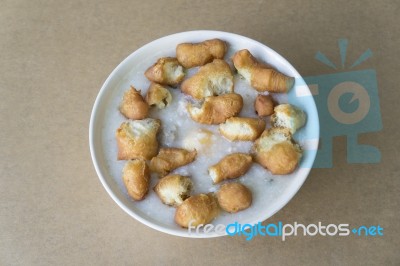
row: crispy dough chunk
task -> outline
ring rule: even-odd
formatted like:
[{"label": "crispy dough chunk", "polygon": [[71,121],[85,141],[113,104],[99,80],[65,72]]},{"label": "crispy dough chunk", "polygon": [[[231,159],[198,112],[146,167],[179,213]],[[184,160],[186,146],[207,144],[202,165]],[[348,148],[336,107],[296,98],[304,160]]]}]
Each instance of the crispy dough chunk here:
[{"label": "crispy dough chunk", "polygon": [[150,86],[146,95],[146,102],[151,106],[155,106],[159,109],[163,109],[169,105],[172,100],[172,98],[171,94],[168,89],[161,85],[156,83],[152,82]]},{"label": "crispy dough chunk", "polygon": [[123,122],[117,130],[116,132],[116,136],[118,147],[118,160],[140,159],[149,160],[157,154],[158,147],[157,134],[160,127],[160,120],[157,119],[147,118],[148,119]]},{"label": "crispy dough chunk", "polygon": [[226,156],[215,165],[211,166],[208,170],[214,184],[219,183],[227,179],[232,179],[237,178],[245,174],[250,168],[252,164],[252,158],[250,155],[243,153],[234,153]]},{"label": "crispy dough chunk", "polygon": [[182,43],[176,46],[176,52],[177,58],[180,64],[186,68],[191,68],[197,66],[201,66],[212,61],[215,59],[223,59],[224,56],[227,50],[227,44],[223,41],[219,39],[212,39],[197,43]]},{"label": "crispy dough chunk", "polygon": [[271,117],[271,124],[275,127],[280,127],[287,128],[290,130],[291,134],[294,134],[299,128],[303,127],[306,121],[306,114],[301,110],[293,105],[289,104],[279,104],[281,105],[277,105],[274,109],[274,113]]},{"label": "crispy dough chunk", "polygon": [[187,199],[179,206],[177,207],[175,215],[175,222],[182,227],[186,228],[190,225],[193,226],[197,226],[201,224],[207,224],[211,222],[219,213],[219,208],[217,202],[215,198],[212,194],[198,194]]},{"label": "crispy dough chunk", "polygon": [[196,99],[202,99],[208,96],[212,96],[224,94],[233,92],[233,76],[230,67],[224,60],[216,59],[211,63],[209,63],[199,69],[199,71],[193,76],[182,83],[181,88],[182,92],[191,96]]},{"label": "crispy dough chunk", "polygon": [[179,206],[184,200],[190,196],[190,192],[193,186],[193,184],[190,178],[186,176],[176,175],[169,175],[160,179],[157,184],[154,188],[154,190],[163,203],[172,206]]},{"label": "crispy dough chunk", "polygon": [[159,59],[155,64],[146,70],[145,75],[150,81],[161,84],[165,85],[176,86],[184,79],[185,73],[183,67],[179,63],[177,59],[172,57],[164,57]]},{"label": "crispy dough chunk", "polygon": [[157,156],[151,159],[150,166],[151,170],[161,175],[162,176],[166,175],[171,171],[179,167],[183,166],[192,162],[195,160],[197,153],[196,151],[188,151],[184,149],[178,148],[161,148]]},{"label": "crispy dough chunk", "polygon": [[122,114],[127,118],[135,120],[139,119],[138,120],[146,118],[148,116],[149,108],[148,104],[146,103],[140,93],[140,91],[136,90],[132,85],[129,90],[124,93],[123,99],[119,109]]},{"label": "crispy dough chunk", "polygon": [[270,170],[272,174],[283,175],[292,173],[297,167],[302,156],[302,151],[298,144],[294,143],[289,129],[283,128],[272,128],[263,132],[260,138],[256,140],[253,147],[254,157],[255,161],[262,165],[266,169]]},{"label": "crispy dough chunk", "polygon": [[201,108],[188,104],[188,111],[190,115],[193,120],[199,123],[206,124],[219,124],[225,122],[229,118],[238,114],[241,110],[243,106],[243,99],[240,94],[231,93],[218,96],[212,96],[206,97],[204,102]]},{"label": "crispy dough chunk", "polygon": [[251,85],[255,89],[260,92],[269,91],[269,92],[280,93],[288,92],[292,88],[294,84],[294,78],[285,75],[274,69],[270,67],[265,64],[258,62],[254,57],[248,50],[244,49],[239,51],[235,53],[232,59],[235,67],[238,71]]},{"label": "crispy dough chunk", "polygon": [[256,98],[254,103],[254,107],[257,115],[262,117],[271,115],[274,111],[274,102],[271,96],[272,95],[263,95],[259,94]]},{"label": "crispy dough chunk", "polygon": [[264,120],[255,118],[235,117],[231,117],[223,123],[219,125],[219,132],[226,138],[232,141],[253,141],[259,137],[262,133],[266,127],[266,123]]},{"label": "crispy dough chunk", "polygon": [[145,161],[140,159],[128,161],[123,169],[123,181],[129,195],[135,200],[142,200],[148,192],[149,186],[150,174],[149,169]]},{"label": "crispy dough chunk", "polygon": [[217,197],[219,205],[222,209],[230,213],[235,213],[248,208],[252,202],[252,193],[247,187],[239,183],[234,182],[228,183],[222,185],[217,193]]}]

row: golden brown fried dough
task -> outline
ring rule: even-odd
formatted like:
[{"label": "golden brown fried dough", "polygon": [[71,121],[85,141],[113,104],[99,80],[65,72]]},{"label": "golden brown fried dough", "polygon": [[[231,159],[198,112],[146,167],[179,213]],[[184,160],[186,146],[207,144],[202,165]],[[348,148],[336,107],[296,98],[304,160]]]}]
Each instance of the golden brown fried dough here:
[{"label": "golden brown fried dough", "polygon": [[299,128],[303,127],[306,121],[306,114],[301,110],[295,106],[290,104],[279,104],[281,105],[277,105],[274,109],[274,113],[271,117],[271,124],[275,127],[280,127],[287,128],[290,130],[291,134],[294,134]]},{"label": "golden brown fried dough", "polygon": [[177,207],[175,215],[175,222],[182,227],[187,228],[191,225],[192,226],[197,226],[201,224],[207,224],[211,222],[219,213],[219,208],[217,202],[215,198],[212,194],[200,194],[187,198],[183,203]]},{"label": "golden brown fried dough", "polygon": [[254,105],[255,110],[257,115],[260,116],[268,116],[274,113],[274,102],[271,96],[272,95],[263,95],[259,94],[255,100]]},{"label": "golden brown fried dough", "polygon": [[140,91],[136,90],[132,85],[129,90],[124,93],[123,99],[119,109],[122,114],[127,118],[135,120],[139,119],[143,119],[147,117],[149,109],[148,105],[144,100],[140,93]]},{"label": "golden brown fried dough", "polygon": [[223,123],[219,125],[219,132],[226,138],[232,141],[253,141],[259,137],[262,133],[266,127],[266,123],[264,120],[255,118],[235,117],[231,117]]},{"label": "golden brown fried dough", "polygon": [[200,68],[198,72],[190,78],[184,81],[181,86],[181,90],[186,94],[190,95],[196,99],[202,99],[208,96],[212,96],[224,94],[233,92],[233,76],[230,67],[224,60],[216,59],[211,63],[209,63],[204,66]]},{"label": "golden brown fried dough", "polygon": [[190,104],[188,106],[188,111],[190,115],[193,120],[199,123],[206,124],[219,124],[225,122],[229,118],[238,114],[241,110],[243,106],[243,100],[240,94],[231,93],[229,94],[225,94],[218,96],[212,96],[206,97],[204,102],[200,108],[194,106]]},{"label": "golden brown fried dough", "polygon": [[211,166],[208,170],[214,184],[221,182],[224,180],[237,178],[245,174],[250,168],[252,164],[252,158],[250,155],[243,153],[234,153],[226,156],[215,165]]},{"label": "golden brown fried dough", "polygon": [[227,51],[227,46],[225,42],[219,39],[210,39],[212,40],[207,40],[203,42],[197,43],[183,43],[179,44],[176,48],[176,52],[177,58],[180,64],[186,68],[189,68],[197,66],[201,66],[212,61],[215,59],[222,59]]},{"label": "golden brown fried dough", "polygon": [[297,167],[302,156],[302,151],[298,144],[294,143],[289,129],[283,128],[272,128],[263,132],[259,139],[257,139],[253,147],[255,161],[257,162],[267,169],[271,171],[272,174],[283,175],[292,173]]},{"label": "golden brown fried dough", "polygon": [[162,109],[168,106],[172,100],[172,98],[171,94],[168,89],[161,85],[156,83],[152,82],[150,86],[146,95],[146,102],[151,106],[156,106],[158,109]]},{"label": "golden brown fried dough", "polygon": [[183,67],[179,63],[177,59],[172,57],[164,57],[159,59],[155,64],[146,70],[145,75],[150,81],[161,84],[165,85],[176,86],[184,79],[185,73]]},{"label": "golden brown fried dough", "polygon": [[227,183],[221,186],[217,193],[217,197],[219,205],[222,209],[230,213],[234,213],[238,212],[247,208],[251,205],[252,201],[252,193],[247,187],[239,183],[233,182],[231,183]]},{"label": "golden brown fried dough", "polygon": [[160,179],[156,186],[155,185],[154,190],[159,197],[163,203],[172,206],[179,206],[185,199],[189,197],[193,185],[190,178],[186,176],[176,175],[169,175]]},{"label": "golden brown fried dough", "polygon": [[158,147],[157,134],[160,127],[160,120],[157,119],[147,118],[148,119],[123,122],[117,130],[116,132],[116,136],[118,147],[118,160],[140,159],[149,160],[157,154]]},{"label": "golden brown fried dough", "polygon": [[252,87],[261,92],[267,91],[271,92],[280,93],[288,92],[293,86],[294,82],[294,78],[285,75],[274,69],[273,69],[265,64],[258,62],[254,57],[248,50],[244,49],[239,51],[235,53],[232,59],[235,67],[242,76],[250,83]]},{"label": "golden brown fried dough", "polygon": [[149,188],[150,174],[148,166],[144,160],[137,159],[137,160],[128,161],[123,169],[123,181],[129,195],[135,200],[142,200],[147,193]]},{"label": "golden brown fried dough", "polygon": [[178,148],[161,148],[157,156],[151,159],[150,166],[151,170],[161,175],[162,176],[166,175],[171,171],[179,167],[183,166],[192,162],[195,160],[197,153],[196,151],[188,151],[184,149]]}]

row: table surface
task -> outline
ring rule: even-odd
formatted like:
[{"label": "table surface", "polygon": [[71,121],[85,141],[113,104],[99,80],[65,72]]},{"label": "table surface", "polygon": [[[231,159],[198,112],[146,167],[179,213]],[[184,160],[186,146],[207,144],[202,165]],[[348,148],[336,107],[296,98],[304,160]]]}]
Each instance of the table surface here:
[{"label": "table surface", "polygon": [[[0,142],[0,265],[121,265],[125,264],[146,265],[246,265],[400,265],[399,194],[400,181],[398,119],[400,30],[398,17],[400,5],[394,1],[257,1],[50,1],[2,0],[0,11],[0,117],[1,121]],[[382,155],[381,162],[376,164],[349,164],[346,160],[346,140],[344,136],[334,138],[333,167],[328,169],[313,169],[305,184],[291,202],[267,222],[290,223],[346,223],[358,225],[381,225],[384,229],[384,236],[368,237],[349,236],[345,237],[302,236],[292,237],[284,241],[276,237],[257,237],[248,242],[244,237],[223,237],[212,239],[188,239],[171,236],[151,229],[131,218],[113,202],[100,183],[91,161],[88,143],[88,126],[92,107],[101,85],[115,66],[136,49],[155,39],[173,33],[199,29],[220,30],[244,35],[266,44],[288,59],[303,76],[311,76],[338,72],[313,59],[319,50],[336,63],[340,62],[337,40],[346,37],[349,41],[347,57],[350,63],[369,48],[374,54],[357,69],[375,69],[377,75],[383,130],[359,135],[359,142],[378,147]]]}]

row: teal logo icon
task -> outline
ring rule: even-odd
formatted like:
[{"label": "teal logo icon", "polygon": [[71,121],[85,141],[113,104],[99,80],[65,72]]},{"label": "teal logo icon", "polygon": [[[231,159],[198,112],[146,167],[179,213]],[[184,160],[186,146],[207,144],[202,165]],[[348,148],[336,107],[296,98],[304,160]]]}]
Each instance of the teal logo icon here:
[{"label": "teal logo icon", "polygon": [[[378,148],[367,144],[360,144],[358,140],[358,136],[363,133],[377,132],[382,130],[382,122],[380,110],[376,71],[374,69],[354,70],[353,69],[372,56],[372,51],[368,48],[347,70],[346,63],[346,55],[348,44],[347,39],[339,39],[339,46],[342,72],[338,71],[338,67],[333,63],[321,52],[317,52],[315,58],[327,66],[335,70],[335,73],[322,75],[304,77],[304,81],[308,86],[315,101],[318,112],[320,124],[320,146],[317,152],[317,156],[313,166],[315,168],[331,168],[333,165],[332,157],[333,137],[340,136],[345,136],[347,139],[347,163],[379,163],[381,159],[381,155]],[[289,94],[289,101],[295,102],[300,100],[298,95],[294,96]],[[296,86],[301,84],[301,79]],[[307,98],[306,95],[300,98]]]}]

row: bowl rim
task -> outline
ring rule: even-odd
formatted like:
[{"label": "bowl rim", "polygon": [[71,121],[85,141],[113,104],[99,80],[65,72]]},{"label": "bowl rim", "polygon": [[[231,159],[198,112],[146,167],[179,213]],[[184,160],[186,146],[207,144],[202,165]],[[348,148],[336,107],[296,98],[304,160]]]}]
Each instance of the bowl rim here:
[{"label": "bowl rim", "polygon": [[[204,234],[189,233],[186,231],[167,228],[146,219],[137,214],[130,209],[116,196],[104,177],[99,165],[99,160],[96,151],[94,140],[94,134],[95,122],[99,113],[97,110],[100,108],[101,99],[105,93],[108,86],[111,80],[130,59],[143,50],[145,46],[151,45],[155,43],[179,36],[184,35],[204,35],[206,40],[208,35],[220,35],[221,39],[228,35],[231,38],[240,38],[259,45],[263,48],[269,50],[279,56],[280,56],[284,64],[290,66],[298,74],[298,78],[303,79],[296,69],[282,56],[273,49],[258,41],[245,36],[233,33],[213,30],[195,30],[193,31],[187,31],[171,34],[157,39],[145,44],[130,54],[122,61],[118,65],[108,76],[97,95],[91,113],[89,125],[89,144],[92,161],[96,172],[103,186],[109,195],[117,204],[121,208],[128,214],[140,222],[154,229],[171,235],[192,238],[208,238],[224,236],[228,234]],[[266,215],[261,222],[267,220],[288,204],[291,199],[293,199],[304,183],[310,173],[312,165],[308,168],[304,168],[305,171],[303,180],[299,181],[297,187],[291,191],[290,195],[286,197],[273,212]],[[313,126],[317,127],[318,135],[316,139],[318,146],[319,138],[319,131],[320,127],[318,113],[314,99],[312,108],[316,109],[316,121],[313,121]],[[316,151],[308,155],[311,157],[312,163],[315,163]],[[306,88],[310,91],[306,83],[304,82]]]}]

